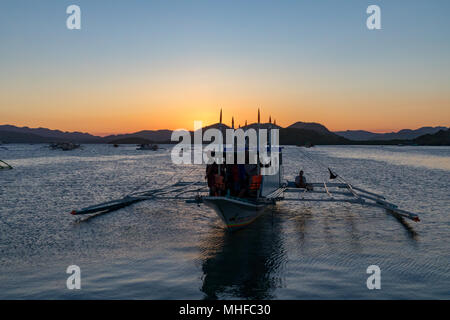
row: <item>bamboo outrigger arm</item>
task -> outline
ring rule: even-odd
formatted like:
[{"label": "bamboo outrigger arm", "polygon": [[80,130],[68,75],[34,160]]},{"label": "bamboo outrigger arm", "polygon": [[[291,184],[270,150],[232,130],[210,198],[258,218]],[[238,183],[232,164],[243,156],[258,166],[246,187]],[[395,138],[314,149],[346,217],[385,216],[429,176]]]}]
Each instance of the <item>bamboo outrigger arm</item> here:
[{"label": "bamboo outrigger arm", "polygon": [[172,185],[156,189],[131,194],[119,199],[110,201],[78,210],[74,210],[70,213],[73,215],[80,215],[114,211],[141,201],[148,200],[191,200],[195,198],[191,196],[182,196],[189,193],[199,193],[208,191],[204,182],[179,182]]},{"label": "bamboo outrigger arm", "polygon": [[[293,198],[283,197],[279,200],[287,201],[310,202],[341,202],[352,203],[383,208],[394,214],[410,219],[416,222],[421,221],[417,214],[398,208],[398,206],[390,202],[388,202],[384,196],[344,183],[311,183],[307,184],[307,188],[297,188],[292,186],[296,185],[292,182],[288,182],[284,190],[284,193],[296,193],[300,195],[311,194],[327,194],[329,198],[316,198],[312,197],[308,198]],[[332,191],[331,188],[334,188],[338,190]],[[340,198],[334,197],[335,196],[341,196]],[[341,190],[345,188],[345,192]],[[319,190],[323,188],[325,190]]]}]

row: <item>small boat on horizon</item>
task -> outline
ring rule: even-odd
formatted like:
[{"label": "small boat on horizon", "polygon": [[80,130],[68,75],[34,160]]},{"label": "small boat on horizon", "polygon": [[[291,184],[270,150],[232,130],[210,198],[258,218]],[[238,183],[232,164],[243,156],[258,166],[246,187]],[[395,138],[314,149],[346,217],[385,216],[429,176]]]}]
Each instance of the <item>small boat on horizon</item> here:
[{"label": "small boat on horizon", "polygon": [[50,149],[55,150],[59,150],[68,151],[76,149],[81,147],[81,145],[79,144],[74,143],[70,142],[58,142],[56,143],[51,143],[49,146]]},{"label": "small boat on horizon", "polygon": [[136,150],[146,150],[157,151],[159,148],[160,147],[156,144],[140,144]]}]

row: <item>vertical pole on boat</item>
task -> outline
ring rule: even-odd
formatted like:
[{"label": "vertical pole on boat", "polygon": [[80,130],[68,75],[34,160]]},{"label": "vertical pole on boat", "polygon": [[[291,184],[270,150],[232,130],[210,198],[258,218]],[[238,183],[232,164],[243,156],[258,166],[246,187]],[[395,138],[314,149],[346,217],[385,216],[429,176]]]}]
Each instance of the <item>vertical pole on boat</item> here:
[{"label": "vertical pole on boat", "polygon": [[268,138],[267,144],[268,146],[267,155],[270,157],[272,151],[271,148],[272,147],[271,144],[271,132],[272,126],[271,115],[269,118]]},{"label": "vertical pole on boat", "polygon": [[[258,107],[258,121],[257,143],[257,174],[259,175],[261,174],[260,170],[259,155],[260,149],[259,151],[260,145],[260,140],[259,136],[260,130],[260,110]],[[259,197],[260,189],[259,191],[258,189],[257,194],[257,200]]]},{"label": "vertical pole on boat", "polygon": [[[219,129],[221,132],[223,137],[225,137],[224,132],[224,128],[221,126],[222,122],[222,107],[220,110]],[[219,146],[222,152],[222,156],[225,156],[225,146],[222,141],[222,145]],[[220,163],[217,163],[218,172],[217,173],[220,177],[221,173],[221,168],[220,161],[217,161]]]}]

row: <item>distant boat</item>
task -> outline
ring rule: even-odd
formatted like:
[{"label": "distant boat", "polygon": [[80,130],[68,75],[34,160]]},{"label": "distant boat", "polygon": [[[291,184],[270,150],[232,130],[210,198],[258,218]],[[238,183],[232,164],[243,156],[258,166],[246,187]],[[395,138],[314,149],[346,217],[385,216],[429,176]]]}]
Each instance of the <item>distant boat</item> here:
[{"label": "distant boat", "polygon": [[155,151],[159,149],[158,145],[154,144],[140,144],[138,148],[135,150],[148,150]]},{"label": "distant boat", "polygon": [[80,145],[75,143],[69,142],[60,142],[56,143],[53,143],[49,145],[49,148],[53,150],[55,150],[60,149],[58,150],[68,151],[76,149],[80,147]]},{"label": "distant boat", "polygon": [[301,147],[310,148],[315,146],[314,144],[310,142],[307,142],[303,145],[298,144],[297,147]]}]

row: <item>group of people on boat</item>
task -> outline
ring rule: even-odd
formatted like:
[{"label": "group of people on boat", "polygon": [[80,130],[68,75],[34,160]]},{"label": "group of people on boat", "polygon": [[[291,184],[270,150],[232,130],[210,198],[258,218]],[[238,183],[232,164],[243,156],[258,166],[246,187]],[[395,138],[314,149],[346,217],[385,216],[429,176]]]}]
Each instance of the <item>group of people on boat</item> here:
[{"label": "group of people on boat", "polygon": [[[262,182],[262,177],[258,172],[257,164],[225,164],[219,165],[215,162],[211,163],[206,166],[206,173],[205,177],[209,190],[210,196],[224,196],[247,197],[256,197]],[[309,190],[313,190],[312,186],[308,185],[302,169],[299,174],[295,179],[295,186],[298,188],[303,188]]]},{"label": "group of people on boat", "polygon": [[206,178],[210,193],[211,196],[225,196],[248,197],[256,197],[262,182],[262,177],[258,172],[257,164],[225,164],[219,165],[215,162],[206,166]]}]

